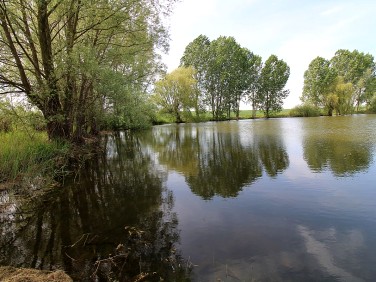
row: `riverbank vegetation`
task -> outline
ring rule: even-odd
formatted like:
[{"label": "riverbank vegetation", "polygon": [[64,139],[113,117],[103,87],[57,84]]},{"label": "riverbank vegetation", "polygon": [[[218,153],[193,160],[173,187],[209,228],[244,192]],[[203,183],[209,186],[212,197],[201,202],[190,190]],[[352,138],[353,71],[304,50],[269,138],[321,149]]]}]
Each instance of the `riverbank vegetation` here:
[{"label": "riverbank vegetation", "polygon": [[26,175],[34,177],[38,175],[44,176],[49,175],[53,176],[59,174],[60,171],[64,169],[65,162],[64,157],[68,151],[68,145],[65,143],[53,142],[49,141],[46,132],[33,132],[32,135],[24,131],[12,131],[14,132],[0,133],[0,141],[1,145],[0,158],[0,183],[6,181],[14,180],[22,175]]},{"label": "riverbank vegetation", "polygon": [[46,131],[46,125],[43,118],[39,112],[24,107],[19,105],[15,108],[10,102],[0,104],[0,142],[1,146],[0,155],[0,182],[12,181],[23,176],[49,176],[53,177],[61,174],[64,168],[70,145],[62,140],[49,140]]},{"label": "riverbank vegetation", "polygon": [[290,110],[289,115],[292,117],[314,117],[318,116],[323,115],[322,111],[319,108],[307,103],[305,104],[299,105]]},{"label": "riverbank vegetation", "polygon": [[359,112],[361,106],[365,105],[369,112],[376,112],[374,107],[376,96],[376,65],[373,56],[356,50],[351,51],[340,48],[330,60],[321,57],[317,57],[309,64],[308,68],[304,74],[304,86],[301,100],[317,108],[325,109],[327,115],[332,116],[334,112],[339,115],[348,114]]},{"label": "riverbank vegetation", "polygon": [[[147,101],[144,97],[146,91],[153,83],[153,78],[163,71],[160,54],[168,49],[168,33],[163,20],[170,12],[175,0],[104,1],[44,1],[34,0],[30,1],[19,0],[0,2],[0,42],[1,56],[0,75],[1,95],[20,93],[37,109],[41,112],[45,120],[48,137],[52,140],[63,139],[81,144],[87,135],[98,135],[101,124],[109,124],[119,128],[137,126],[143,126],[145,114],[148,110]],[[119,121],[113,121],[113,116],[118,117]]]}]

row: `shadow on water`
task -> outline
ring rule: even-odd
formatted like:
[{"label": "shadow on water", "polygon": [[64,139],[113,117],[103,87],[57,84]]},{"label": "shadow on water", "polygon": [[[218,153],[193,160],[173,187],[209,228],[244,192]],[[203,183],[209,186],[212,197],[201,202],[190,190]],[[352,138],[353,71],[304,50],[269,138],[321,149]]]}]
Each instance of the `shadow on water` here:
[{"label": "shadow on water", "polygon": [[228,197],[236,197],[245,185],[249,185],[262,176],[263,171],[271,177],[275,177],[289,166],[289,158],[280,135],[276,134],[270,135],[267,132],[255,135],[251,132],[247,133],[246,142],[242,141],[239,133],[233,130],[239,130],[239,125],[235,123],[224,123],[209,123],[207,127],[197,125],[181,125],[155,128],[144,141],[152,146],[153,150],[157,153],[160,164],[168,167],[168,169],[177,171],[183,175],[192,192],[200,196],[204,199],[210,199],[215,196]]},{"label": "shadow on water", "polygon": [[164,174],[156,170],[151,157],[143,151],[137,138],[127,134],[121,134],[117,136],[107,136],[105,141],[106,147],[103,154],[99,154],[96,159],[84,165],[74,180],[68,181],[61,190],[48,192],[41,198],[26,198],[22,195],[9,195],[1,200],[9,202],[1,216],[0,264],[41,269],[63,268],[76,281],[111,281],[118,279],[122,281],[130,281],[136,278],[147,277],[148,281],[159,281],[161,277],[167,281],[176,280],[183,281],[189,274],[189,265],[185,264],[175,249],[175,245],[179,239],[177,215],[172,211],[174,200],[172,194],[162,186]]}]

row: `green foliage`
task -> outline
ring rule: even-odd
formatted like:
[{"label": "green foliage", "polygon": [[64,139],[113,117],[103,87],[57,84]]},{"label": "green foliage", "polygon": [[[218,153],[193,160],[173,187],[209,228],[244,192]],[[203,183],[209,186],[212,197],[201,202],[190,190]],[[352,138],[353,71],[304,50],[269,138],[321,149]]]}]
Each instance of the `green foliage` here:
[{"label": "green foliage", "polygon": [[316,106],[320,106],[326,108],[330,116],[335,109],[338,114],[348,114],[354,112],[354,107],[358,112],[360,107],[363,103],[369,104],[375,90],[376,68],[373,56],[369,54],[365,54],[356,50],[352,51],[341,49],[336,52],[334,56],[330,61],[320,57],[315,58],[310,64],[304,75],[304,85],[302,99],[303,101],[312,103]]},{"label": "green foliage", "polygon": [[30,109],[30,105],[18,103],[19,104],[13,105],[9,100],[4,102],[0,102],[0,132],[8,132],[14,129],[30,131],[36,130],[37,131],[46,131],[46,122],[40,111],[36,109]]},{"label": "green foliage", "polygon": [[369,81],[375,78],[376,65],[374,61],[374,57],[370,54],[366,54],[357,50],[350,52],[349,50],[339,49],[335,54],[335,55],[331,60],[331,66],[335,69],[339,76],[343,77],[344,83],[351,83],[353,87],[352,97],[350,98],[353,105],[355,105],[358,111],[360,105],[366,101],[367,86],[369,86]]},{"label": "green foliage", "polygon": [[11,180],[23,174],[33,175],[34,178],[37,175],[48,173],[54,173],[53,168],[60,169],[56,167],[58,159],[67,153],[69,148],[66,143],[52,142],[48,141],[48,135],[44,132],[33,132],[32,136],[27,132],[18,130],[13,132],[3,133],[0,132],[0,142],[1,146],[0,155],[0,182]]},{"label": "green foliage", "polygon": [[[120,105],[116,109],[116,111],[104,113],[99,122],[101,130],[126,130],[130,129],[133,130],[146,129],[151,127],[156,120],[156,109],[154,108],[152,103],[148,102],[145,95],[137,94],[139,95],[129,96],[128,98],[128,102]],[[144,96],[144,99],[140,98]]]},{"label": "green foliage", "polygon": [[8,132],[12,130],[12,122],[10,118],[6,115],[2,113],[0,113],[0,132]]},{"label": "green foliage", "polygon": [[304,72],[304,81],[303,94],[301,99],[305,102],[311,103],[317,107],[320,106],[325,107],[326,97],[330,91],[330,89],[336,78],[337,74],[335,70],[331,67],[329,61],[321,57],[316,57],[309,65],[308,69]]},{"label": "green foliage", "polygon": [[243,94],[247,86],[246,82],[249,77],[247,72],[249,68],[249,62],[253,55],[253,54],[246,49],[240,46],[233,37],[224,37],[222,36],[210,43],[209,50],[209,59],[207,67],[208,93],[206,100],[210,106],[213,114],[213,118],[217,120],[225,117],[229,118],[231,110],[235,111],[239,111],[239,105]]},{"label": "green foliage", "polygon": [[315,117],[320,116],[321,112],[319,108],[315,107],[314,105],[308,104],[307,103],[305,104],[299,105],[290,110],[289,115],[292,117]]},{"label": "green foliage", "polygon": [[374,95],[370,102],[369,106],[368,111],[372,113],[376,113],[376,95]]},{"label": "green foliage", "polygon": [[[253,115],[255,117],[257,109],[261,106],[267,105],[268,116],[270,111],[277,111],[281,109],[282,101],[290,92],[278,89],[278,75],[283,74],[276,72],[273,80],[275,85],[266,85],[267,78],[264,79],[264,84],[261,83],[262,61],[261,57],[254,54],[247,49],[240,46],[233,37],[229,37],[221,36],[215,40],[211,41],[204,35],[201,35],[187,45],[181,61],[181,66],[193,66],[197,71],[196,77],[198,84],[199,96],[197,100],[200,108],[205,107],[212,112],[212,119],[217,120],[229,119],[233,111],[238,119],[240,114],[239,108],[241,100],[246,100],[250,102],[254,110]],[[266,104],[262,104],[264,101],[263,97],[259,97],[261,92],[270,98]],[[270,87],[265,91],[265,87]],[[272,88],[276,90],[271,91]]]},{"label": "green foliage", "polygon": [[249,62],[249,66],[247,74],[247,85],[245,95],[246,100],[252,105],[252,118],[256,118],[257,109],[259,108],[258,98],[258,94],[261,90],[261,72],[263,64],[262,63],[262,58],[255,54]]},{"label": "green foliage", "polygon": [[289,90],[283,90],[286,84],[290,74],[290,68],[283,60],[279,60],[277,56],[271,55],[266,61],[264,66],[261,71],[260,82],[260,89],[257,95],[257,100],[260,107],[264,112],[266,118],[269,118],[271,112],[278,112],[282,110],[283,101],[289,94]]},{"label": "green foliage", "polygon": [[13,128],[12,120],[10,116],[9,117],[9,112],[8,107],[9,109],[9,103],[0,100],[0,133],[3,132],[8,132],[12,130]]},{"label": "green foliage", "polygon": [[[50,138],[80,141],[88,134],[97,134],[99,122],[104,114],[122,111],[131,108],[121,103],[136,100],[141,98],[129,99],[129,95],[144,95],[153,83],[154,76],[160,72],[162,68],[158,52],[167,50],[168,34],[164,26],[163,18],[168,15],[175,0],[104,1],[77,0],[57,1],[21,0],[0,2],[0,29],[2,60],[0,67],[1,77],[0,82],[1,94],[23,92],[31,104],[42,112],[46,122],[47,131]],[[137,120],[137,125],[131,125],[130,115],[125,115],[119,123],[138,128],[142,121]],[[123,87],[113,87],[111,76],[115,77],[122,76]],[[124,99],[119,96],[126,95]]]},{"label": "green foliage", "polygon": [[197,91],[197,82],[195,78],[196,72],[192,67],[179,67],[179,68],[168,74],[163,78],[155,83],[155,93],[152,98],[156,105],[160,107],[165,112],[171,115],[175,118],[175,122],[179,123],[182,122],[181,111],[185,112],[185,115],[190,114],[190,109],[193,108],[198,109]]},{"label": "green foliage", "polygon": [[345,82],[342,76],[338,76],[336,79],[335,83],[333,85],[333,93],[330,94],[336,99],[336,104],[334,108],[337,112],[339,115],[344,114],[351,114],[353,110],[354,97],[353,96],[353,86],[351,82],[345,83]]}]

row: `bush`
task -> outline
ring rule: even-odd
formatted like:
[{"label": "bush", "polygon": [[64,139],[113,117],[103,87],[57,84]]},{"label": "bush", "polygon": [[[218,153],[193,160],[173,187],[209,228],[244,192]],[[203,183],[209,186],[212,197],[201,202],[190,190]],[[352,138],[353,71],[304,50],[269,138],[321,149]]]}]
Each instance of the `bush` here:
[{"label": "bush", "polygon": [[292,117],[313,117],[320,116],[321,113],[319,109],[316,107],[312,105],[308,104],[301,104],[303,105],[299,105],[290,110],[290,111],[289,115]]},{"label": "bush", "polygon": [[29,111],[26,116],[27,122],[31,127],[33,129],[37,131],[46,131],[47,129],[47,123],[43,116],[41,112],[33,111]]},{"label": "bush", "polygon": [[11,119],[5,116],[1,116],[0,114],[0,132],[8,132],[12,130],[12,123]]},{"label": "bush", "polygon": [[371,113],[376,113],[376,93],[371,100],[371,101],[369,105],[368,111]]}]

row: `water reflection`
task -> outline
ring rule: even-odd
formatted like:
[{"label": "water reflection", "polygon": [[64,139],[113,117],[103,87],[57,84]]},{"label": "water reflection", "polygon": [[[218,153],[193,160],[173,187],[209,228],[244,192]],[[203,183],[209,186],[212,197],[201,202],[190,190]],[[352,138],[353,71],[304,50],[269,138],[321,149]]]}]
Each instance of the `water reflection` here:
[{"label": "water reflection", "polygon": [[65,188],[60,191],[54,190],[39,198],[28,199],[23,195],[13,196],[11,200],[14,204],[1,217],[0,264],[45,269],[64,268],[75,281],[110,281],[115,280],[127,281],[133,279],[141,273],[147,274],[150,281],[159,281],[160,277],[169,281],[186,277],[188,268],[180,267],[182,260],[174,246],[179,239],[177,215],[171,211],[174,203],[173,195],[162,186],[164,175],[155,169],[151,157],[142,150],[138,139],[128,134],[116,137],[107,137],[105,154],[98,156],[97,160],[86,164],[74,181],[66,184]]},{"label": "water reflection", "polygon": [[216,195],[223,197],[236,197],[245,185],[249,185],[262,176],[264,170],[270,177],[274,177],[289,166],[289,158],[280,135],[276,134],[275,130],[280,131],[277,127],[271,135],[269,130],[265,131],[250,131],[240,135],[241,128],[238,123],[210,123],[205,126],[191,125],[164,126],[155,128],[148,136],[143,138],[157,153],[159,162],[170,170],[174,170],[183,174],[192,192],[200,196],[204,199],[210,199]]},{"label": "water reflection", "polygon": [[140,272],[158,274],[144,278],[148,281],[159,281],[160,276],[167,281],[313,281],[373,281],[376,276],[375,262],[376,232],[375,176],[376,168],[374,159],[376,117],[357,117],[267,120],[159,126],[150,131],[106,137],[104,153],[81,169],[75,180],[67,183],[61,190],[55,188],[39,199],[20,190],[11,195],[3,192],[0,196],[0,264],[51,269],[58,267],[66,269],[77,281],[131,280],[139,277]]},{"label": "water reflection", "polygon": [[352,175],[358,172],[364,171],[369,167],[373,157],[373,144],[368,138],[372,135],[367,133],[367,127],[371,124],[366,124],[364,118],[348,117],[342,117],[339,119],[321,119],[323,118],[314,119],[315,123],[315,129],[310,128],[306,128],[304,136],[303,146],[304,150],[304,158],[311,169],[315,172],[321,172],[328,169],[336,176],[345,176]]},{"label": "water reflection", "polygon": [[289,165],[289,157],[286,151],[280,132],[281,129],[278,125],[272,128],[274,134],[257,134],[255,137],[255,141],[253,145],[255,149],[259,154],[259,157],[264,168],[267,173],[270,177],[276,177],[280,173],[287,169]]}]

